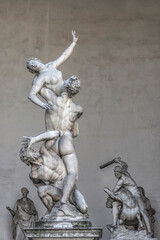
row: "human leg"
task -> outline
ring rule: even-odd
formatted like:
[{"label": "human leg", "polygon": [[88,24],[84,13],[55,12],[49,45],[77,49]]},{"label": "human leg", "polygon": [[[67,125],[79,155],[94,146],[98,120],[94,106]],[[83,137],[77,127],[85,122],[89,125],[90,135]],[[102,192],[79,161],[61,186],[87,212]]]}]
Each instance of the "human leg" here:
[{"label": "human leg", "polygon": [[119,208],[121,205],[121,203],[116,201],[115,200],[112,204],[112,208],[113,218],[113,222],[112,226],[115,227],[117,227],[119,218]]},{"label": "human leg", "polygon": [[66,167],[67,173],[67,175],[64,180],[63,195],[61,201],[62,204],[66,204],[72,191],[76,181],[78,177],[78,161],[73,144],[73,141],[71,136],[69,135],[65,135],[60,138],[59,143],[60,155],[61,155]]},{"label": "human leg", "polygon": [[143,223],[140,216],[140,213],[137,213],[136,216],[137,217],[140,229],[143,229],[144,228],[144,224]]},{"label": "human leg", "polygon": [[85,201],[84,197],[79,190],[75,188],[75,191],[74,189],[72,195],[71,200],[78,210],[80,210],[81,213],[85,214],[87,212],[88,208],[88,207]]},{"label": "human leg", "polygon": [[148,234],[149,233],[153,232],[151,230],[151,228],[150,221],[147,215],[147,211],[145,210],[143,200],[139,197],[138,196],[137,200],[139,207],[140,212],[145,222]]},{"label": "human leg", "polygon": [[53,186],[47,185],[45,186],[40,186],[37,191],[38,191],[38,194],[41,200],[48,210],[50,212],[52,209],[54,205],[54,201],[55,202],[59,201],[62,196],[62,191],[58,188]]}]

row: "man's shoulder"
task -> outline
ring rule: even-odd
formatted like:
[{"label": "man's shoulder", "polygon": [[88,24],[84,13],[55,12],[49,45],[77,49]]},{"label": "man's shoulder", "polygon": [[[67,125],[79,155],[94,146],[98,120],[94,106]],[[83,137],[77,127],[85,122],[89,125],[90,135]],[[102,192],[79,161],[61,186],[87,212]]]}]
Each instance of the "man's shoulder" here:
[{"label": "man's shoulder", "polygon": [[75,104],[72,100],[71,105],[72,109],[73,109],[77,112],[83,112],[83,110],[82,106]]},{"label": "man's shoulder", "polygon": [[32,199],[27,198],[27,201],[33,204],[35,203],[31,200]]},{"label": "man's shoulder", "polygon": [[16,202],[16,204],[18,204],[22,202],[22,197],[20,200],[19,198]]}]

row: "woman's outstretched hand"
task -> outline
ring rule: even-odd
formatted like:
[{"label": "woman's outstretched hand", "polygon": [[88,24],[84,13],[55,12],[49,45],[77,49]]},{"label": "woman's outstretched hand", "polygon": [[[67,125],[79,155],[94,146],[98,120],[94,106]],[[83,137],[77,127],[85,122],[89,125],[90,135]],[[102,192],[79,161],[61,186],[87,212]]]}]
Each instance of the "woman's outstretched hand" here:
[{"label": "woman's outstretched hand", "polygon": [[74,30],[72,30],[73,42],[77,43],[76,42],[78,41],[78,36],[77,38],[76,34]]}]

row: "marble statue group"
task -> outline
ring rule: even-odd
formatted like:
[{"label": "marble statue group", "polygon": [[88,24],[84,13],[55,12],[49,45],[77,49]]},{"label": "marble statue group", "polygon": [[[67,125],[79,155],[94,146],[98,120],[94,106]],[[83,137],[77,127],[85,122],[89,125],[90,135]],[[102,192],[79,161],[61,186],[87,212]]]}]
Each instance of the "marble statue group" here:
[{"label": "marble statue group", "polygon": [[[74,96],[79,93],[81,86],[80,80],[74,75],[63,81],[62,72],[57,69],[70,57],[78,39],[74,31],[72,31],[73,40],[69,47],[57,59],[45,64],[39,58],[30,58],[27,62],[27,68],[34,76],[33,83],[28,96],[29,100],[37,106],[43,109],[45,118],[45,132],[37,134],[37,136],[23,136],[20,152],[20,158],[22,162],[29,166],[30,170],[29,176],[32,182],[37,189],[38,196],[47,210],[43,220],[57,221],[59,220],[68,221],[72,220],[77,221],[88,218],[88,207],[84,197],[77,187],[78,171],[78,160],[73,141],[73,139],[79,135],[78,120],[84,112],[81,106],[74,103]],[[146,196],[143,188],[138,186],[131,176],[128,171],[128,165],[119,158],[116,158],[100,167],[101,169],[114,163],[118,164],[114,169],[114,173],[117,180],[115,188],[112,191],[105,186],[104,190],[109,196],[106,203],[107,208],[111,208],[113,215],[113,224],[107,226],[113,234],[112,239],[122,239],[116,238],[116,234],[122,233],[121,225],[129,230],[135,231],[141,238],[142,230],[146,229],[147,234],[144,237],[153,238],[153,232],[154,216],[155,212]],[[16,240],[27,240],[23,229],[28,228],[33,228],[38,215],[33,202],[27,196],[28,192],[28,188],[22,188],[22,198],[17,201],[13,209],[7,207],[13,218],[13,238]],[[36,151],[37,143],[40,143],[40,148]]]},{"label": "marble statue group", "polygon": [[102,168],[114,163],[117,163],[118,165],[114,167],[114,174],[117,179],[116,185],[112,191],[109,188],[105,187],[104,190],[109,196],[106,203],[106,207],[112,209],[113,217],[113,224],[107,226],[111,232],[117,229],[119,225],[123,225],[130,229],[138,231],[140,236],[140,230],[146,229],[148,238],[153,237],[154,228],[153,227],[155,210],[151,206],[149,199],[145,195],[144,188],[137,186],[136,182],[133,179],[128,171],[128,165],[118,157],[101,167]]},{"label": "marble statue group", "polygon": [[[78,177],[78,161],[73,142],[73,138],[78,136],[78,120],[83,112],[82,106],[74,104],[73,98],[80,90],[80,81],[76,76],[72,76],[68,79],[64,81],[62,77],[62,73],[56,69],[69,58],[75,46],[78,39],[76,36],[74,31],[72,31],[73,41],[71,44],[63,53],[59,58],[44,65],[38,58],[32,58],[27,61],[27,67],[29,71],[35,75],[32,87],[28,96],[29,99],[35,104],[45,110],[45,122],[46,132],[34,137],[23,137],[22,143],[22,147],[20,151],[20,156],[21,160],[31,167],[30,177],[33,183],[38,189],[38,194],[43,203],[48,210],[48,214],[53,217],[52,210],[55,204],[59,203],[59,208],[55,217],[64,215],[65,216],[75,217],[87,213],[88,208],[82,193],[77,189],[76,184]],[[39,151],[35,151],[32,146],[38,142],[42,142],[42,144]],[[39,97],[40,95],[44,100],[43,102]]]}]

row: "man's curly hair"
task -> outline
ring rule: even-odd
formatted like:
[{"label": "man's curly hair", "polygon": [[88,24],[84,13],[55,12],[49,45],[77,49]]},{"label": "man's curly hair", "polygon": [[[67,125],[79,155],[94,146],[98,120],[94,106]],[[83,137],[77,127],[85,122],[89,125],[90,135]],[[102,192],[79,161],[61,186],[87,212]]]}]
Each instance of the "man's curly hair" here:
[{"label": "man's curly hair", "polygon": [[69,82],[66,87],[66,92],[68,93],[69,97],[71,97],[77,94],[80,90],[80,81],[76,76],[72,76],[72,78],[71,76]]},{"label": "man's curly hair", "polygon": [[28,165],[32,164],[30,163],[35,161],[40,157],[40,153],[39,152],[32,149],[31,148],[29,149],[25,147],[22,147],[20,150],[19,156],[20,156],[21,161],[27,164]]}]

